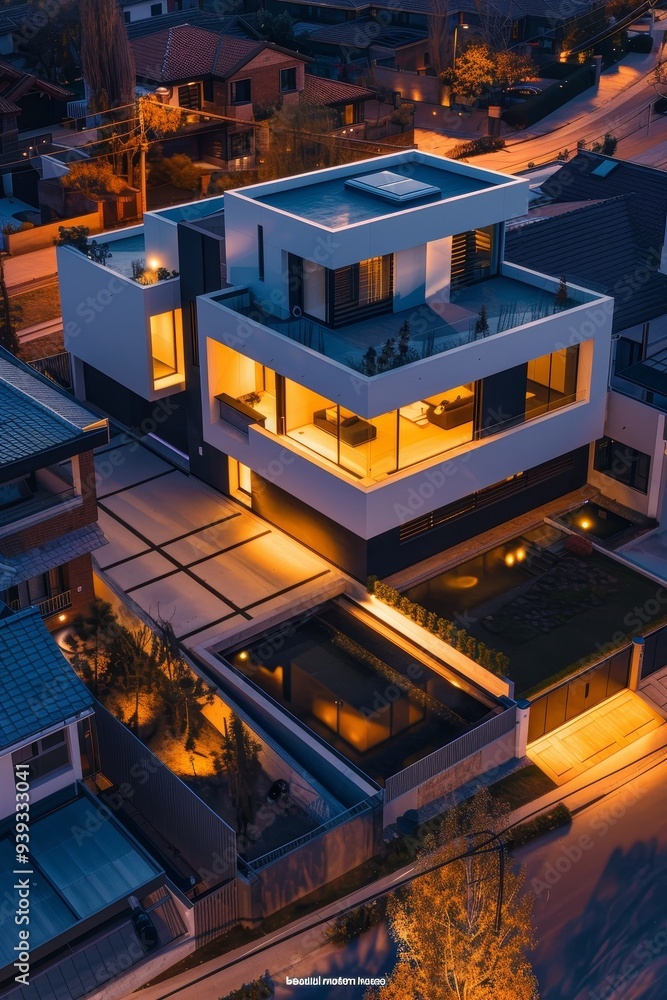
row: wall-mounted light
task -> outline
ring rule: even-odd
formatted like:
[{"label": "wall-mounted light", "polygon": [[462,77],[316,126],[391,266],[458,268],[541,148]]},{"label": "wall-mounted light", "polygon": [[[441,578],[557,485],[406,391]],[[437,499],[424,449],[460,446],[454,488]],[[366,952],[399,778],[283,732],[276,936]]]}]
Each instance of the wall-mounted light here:
[{"label": "wall-mounted light", "polygon": [[66,615],[64,614],[60,614],[59,616],[59,620],[62,624],[63,623],[66,621]]}]

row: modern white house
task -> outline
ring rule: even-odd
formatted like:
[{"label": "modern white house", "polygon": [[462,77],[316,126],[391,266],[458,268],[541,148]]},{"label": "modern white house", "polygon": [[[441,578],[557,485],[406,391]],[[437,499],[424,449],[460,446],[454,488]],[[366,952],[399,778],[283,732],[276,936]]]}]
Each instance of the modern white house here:
[{"label": "modern white house", "polygon": [[[109,285],[111,270],[66,247],[58,251],[67,347],[74,355],[78,394],[112,411],[122,398],[124,411],[169,396],[188,431],[176,446],[188,453],[193,473],[242,501],[361,580],[371,573],[384,576],[586,483],[590,442],[602,436],[609,365],[613,298],[504,261],[504,223],[527,213],[529,181],[411,150],[227,192],[224,199],[147,214],[142,234],[144,252],[155,264],[179,271],[179,278],[142,287],[127,275]],[[106,301],[82,314],[82,287]]]}]

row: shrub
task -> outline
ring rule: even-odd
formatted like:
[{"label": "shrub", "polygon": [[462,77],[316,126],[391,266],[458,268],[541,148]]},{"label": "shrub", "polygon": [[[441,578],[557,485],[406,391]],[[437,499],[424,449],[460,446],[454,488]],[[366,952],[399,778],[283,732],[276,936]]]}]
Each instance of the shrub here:
[{"label": "shrub", "polygon": [[456,159],[460,159],[497,151],[505,148],[505,140],[499,137],[489,136],[482,136],[482,137],[462,143],[454,147],[446,154],[449,158]]},{"label": "shrub", "polygon": [[361,906],[336,918],[327,930],[327,938],[335,944],[343,946],[354,940],[363,933],[372,927],[378,924],[385,918],[386,910],[386,900],[382,898]]},{"label": "shrub", "polygon": [[508,836],[508,846],[515,848],[524,844],[537,837],[571,823],[572,815],[568,807],[563,803],[559,803],[557,806],[538,816],[515,827]]},{"label": "shrub", "polygon": [[505,654],[487,647],[464,629],[460,629],[448,620],[438,617],[396,590],[373,576],[367,578],[367,591],[391,607],[395,608],[427,631],[466,655],[485,668],[500,676],[504,676],[509,666],[509,659]]}]

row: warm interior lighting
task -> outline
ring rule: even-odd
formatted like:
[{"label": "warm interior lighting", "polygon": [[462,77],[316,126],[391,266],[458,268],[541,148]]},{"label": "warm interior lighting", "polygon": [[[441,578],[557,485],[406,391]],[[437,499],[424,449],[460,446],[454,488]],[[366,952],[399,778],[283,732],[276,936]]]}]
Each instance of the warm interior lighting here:
[{"label": "warm interior lighting", "polygon": [[511,566],[515,564],[516,558],[515,554],[510,552],[506,554],[504,559],[506,566]]},{"label": "warm interior lighting", "polygon": [[478,577],[471,575],[462,575],[446,581],[447,586],[453,589],[470,589],[476,586],[479,581]]}]

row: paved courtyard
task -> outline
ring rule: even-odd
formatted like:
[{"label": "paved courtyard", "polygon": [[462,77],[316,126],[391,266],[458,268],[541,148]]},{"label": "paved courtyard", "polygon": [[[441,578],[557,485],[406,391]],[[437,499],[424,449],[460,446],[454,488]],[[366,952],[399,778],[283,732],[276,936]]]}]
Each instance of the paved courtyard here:
[{"label": "paved courtyard", "polygon": [[96,567],[108,584],[121,591],[146,615],[171,621],[177,637],[193,647],[207,640],[230,634],[258,618],[300,602],[341,577],[333,568],[307,549],[244,508],[187,476],[184,472],[138,442],[124,436],[113,438],[108,447],[96,454],[100,524],[109,543],[94,553]]}]

